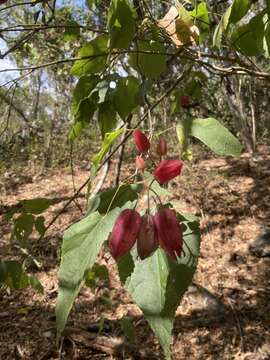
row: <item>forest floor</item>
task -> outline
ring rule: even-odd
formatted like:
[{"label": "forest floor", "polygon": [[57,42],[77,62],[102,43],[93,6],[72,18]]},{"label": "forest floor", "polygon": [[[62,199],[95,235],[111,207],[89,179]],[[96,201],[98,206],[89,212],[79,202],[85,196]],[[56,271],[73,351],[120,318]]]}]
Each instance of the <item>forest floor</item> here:
[{"label": "forest floor", "polygon": [[[195,291],[187,293],[177,311],[173,333],[172,353],[175,360],[219,359],[260,360],[270,359],[270,258],[258,258],[250,252],[249,245],[265,228],[270,227],[270,148],[261,145],[258,158],[254,162],[246,152],[237,160],[215,157],[203,158],[192,165],[186,166],[182,176],[171,184],[175,198],[180,200],[183,208],[200,216],[202,236],[201,255],[194,281],[210,292],[214,305]],[[29,272],[37,275],[45,290],[43,296],[29,288],[21,292],[0,290],[0,359],[32,359],[36,360],[55,359],[163,359],[162,352],[158,343],[139,310],[121,286],[117,276],[114,262],[107,252],[103,253],[99,261],[110,269],[110,281],[105,284],[101,282],[94,292],[84,287],[75,303],[70,316],[60,350],[55,346],[55,321],[54,310],[57,294],[57,273],[62,235],[67,226],[82,217],[78,207],[73,203],[60,217],[43,239],[38,242],[38,236],[31,238],[32,254],[41,264],[41,269],[36,269],[26,256],[17,252],[17,258],[25,259]],[[2,179],[1,204],[13,205],[22,199],[45,197],[57,200],[45,214],[46,223],[59,211],[67,198],[73,194],[72,180],[69,169],[61,169],[30,177],[22,183]],[[0,221],[0,254],[4,252],[10,235],[10,224],[2,217]],[[122,329],[121,320],[125,316],[130,317],[135,328],[135,337],[128,340]],[[75,167],[75,183],[77,187],[87,178],[89,171]],[[106,180],[104,187],[108,186],[114,177],[113,171]],[[81,206],[85,205],[84,196],[78,199]],[[131,164],[123,173],[133,171]]]}]

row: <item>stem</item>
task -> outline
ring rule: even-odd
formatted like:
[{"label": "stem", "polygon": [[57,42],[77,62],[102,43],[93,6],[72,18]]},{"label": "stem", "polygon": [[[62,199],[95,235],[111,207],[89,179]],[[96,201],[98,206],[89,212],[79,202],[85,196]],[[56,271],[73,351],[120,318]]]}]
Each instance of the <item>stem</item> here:
[{"label": "stem", "polygon": [[152,180],[148,188],[148,213],[150,213],[150,194],[151,186],[153,183],[155,179],[152,179]]},{"label": "stem", "polygon": [[150,152],[149,151],[148,157],[149,155],[149,158],[155,167],[156,167],[156,164]]},{"label": "stem", "polygon": [[162,205],[162,202],[159,196],[156,192],[156,191],[151,188],[150,190],[155,194],[158,199],[160,204]]}]

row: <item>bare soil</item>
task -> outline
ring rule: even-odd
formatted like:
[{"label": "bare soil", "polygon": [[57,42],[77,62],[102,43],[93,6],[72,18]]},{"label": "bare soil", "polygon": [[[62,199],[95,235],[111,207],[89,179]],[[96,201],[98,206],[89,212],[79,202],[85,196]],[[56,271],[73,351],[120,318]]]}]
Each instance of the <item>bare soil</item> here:
[{"label": "bare soil", "polygon": [[[270,258],[258,258],[249,253],[249,245],[263,229],[270,227],[270,194],[269,190],[270,168],[270,149],[261,145],[256,162],[247,154],[243,154],[240,160],[235,160],[211,157],[185,167],[183,175],[170,185],[176,206],[201,216],[202,245],[198,269],[194,281],[208,290],[220,304],[220,309],[213,311],[201,304],[202,300],[186,295],[177,311],[174,328],[172,346],[173,358],[177,360],[190,359],[216,359],[265,360],[270,358]],[[164,359],[160,347],[140,311],[120,285],[113,260],[107,252],[102,253],[99,262],[108,266],[110,273],[110,283],[100,283],[93,293],[89,288],[83,288],[72,310],[61,346],[56,349],[54,308],[57,295],[57,273],[63,231],[82,216],[77,204],[72,203],[40,242],[37,235],[30,238],[31,254],[43,265],[38,270],[28,257],[15,250],[16,258],[25,261],[28,271],[38,276],[45,290],[42,296],[29,288],[21,292],[0,290],[0,359],[33,359],[37,360],[54,359]],[[0,205],[13,205],[23,198],[47,197],[55,200],[55,205],[50,208],[45,215],[47,223],[62,208],[65,201],[74,191],[69,169],[55,171],[28,179],[25,184],[4,182]],[[2,217],[0,221],[0,252],[5,258],[14,257],[14,251],[7,247],[11,225]],[[129,340],[122,331],[120,318],[130,316],[136,331],[135,339]],[[88,177],[88,171],[75,168],[75,183],[78,187]],[[103,186],[107,187],[115,176],[112,171]],[[84,196],[77,199],[82,208],[85,204]],[[132,171],[131,167],[124,169],[124,175]],[[99,327],[101,318],[104,322],[103,328]]]}]

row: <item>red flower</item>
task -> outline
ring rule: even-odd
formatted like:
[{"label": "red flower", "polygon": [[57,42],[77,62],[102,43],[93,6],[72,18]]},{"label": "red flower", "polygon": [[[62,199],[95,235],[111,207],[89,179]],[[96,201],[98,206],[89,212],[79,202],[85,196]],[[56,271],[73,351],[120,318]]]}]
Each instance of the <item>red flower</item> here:
[{"label": "red flower", "polygon": [[0,0],[0,5],[5,3],[9,0]]},{"label": "red flower", "polygon": [[167,182],[179,175],[181,173],[182,165],[183,167],[183,162],[179,160],[162,160],[158,165],[154,172],[154,176],[159,183],[162,184]]},{"label": "red flower", "polygon": [[136,167],[139,171],[140,170],[144,171],[146,167],[146,165],[144,159],[140,156],[136,156]]},{"label": "red flower", "polygon": [[165,140],[161,138],[159,141],[158,146],[157,144],[156,152],[159,156],[163,156],[167,154],[167,144]]},{"label": "red flower", "polygon": [[124,255],[132,248],[136,241],[140,228],[142,219],[140,215],[136,211],[128,209],[124,209],[126,210],[122,211],[116,220],[109,239],[109,245],[112,256],[116,260]]},{"label": "red flower", "polygon": [[189,108],[191,104],[191,100],[189,96],[185,95],[183,95],[182,97],[181,95],[180,102],[181,107],[185,108]]},{"label": "red flower", "polygon": [[158,237],[159,243],[161,248],[163,248],[166,252],[172,259],[176,260],[176,255],[179,256],[181,255],[183,242],[182,237],[182,232],[181,227],[177,219],[175,211],[167,208],[162,208],[154,217],[154,222]]},{"label": "red flower", "polygon": [[135,145],[137,149],[140,153],[144,153],[148,151],[150,147],[150,143],[148,139],[144,133],[143,133],[137,129],[135,129],[133,133],[134,141]]},{"label": "red flower", "polygon": [[157,249],[159,245],[155,227],[154,224],[153,216],[149,215],[150,214],[145,214],[142,218],[142,223],[137,242],[137,249],[139,257],[143,260],[144,259],[148,257]]}]

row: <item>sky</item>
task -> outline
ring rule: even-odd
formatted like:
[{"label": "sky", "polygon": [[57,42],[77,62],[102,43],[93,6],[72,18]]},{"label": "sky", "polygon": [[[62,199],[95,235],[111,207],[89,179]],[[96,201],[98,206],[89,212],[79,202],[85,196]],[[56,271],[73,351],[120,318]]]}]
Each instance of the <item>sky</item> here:
[{"label": "sky", "polygon": [[[76,6],[85,7],[85,0],[57,0],[56,4],[60,7],[66,5],[71,5]],[[14,72],[0,73],[0,86],[6,82],[7,81],[15,78],[19,76],[19,72],[15,71]],[[5,58],[4,59],[0,59],[0,71],[2,70],[15,68],[16,64],[12,62],[9,59]],[[6,51],[7,49],[5,45],[5,43],[0,37],[0,52],[2,53]],[[12,15],[12,10],[10,12]]]},{"label": "sky", "polygon": [[[19,72],[17,71],[13,71],[15,72],[0,73],[0,86],[6,82],[7,81],[15,78],[19,76]],[[5,59],[0,59],[0,70],[11,69],[17,66],[7,58],[3,58]],[[5,52],[7,49],[3,40],[1,38],[0,41],[0,49],[1,53]]]}]

